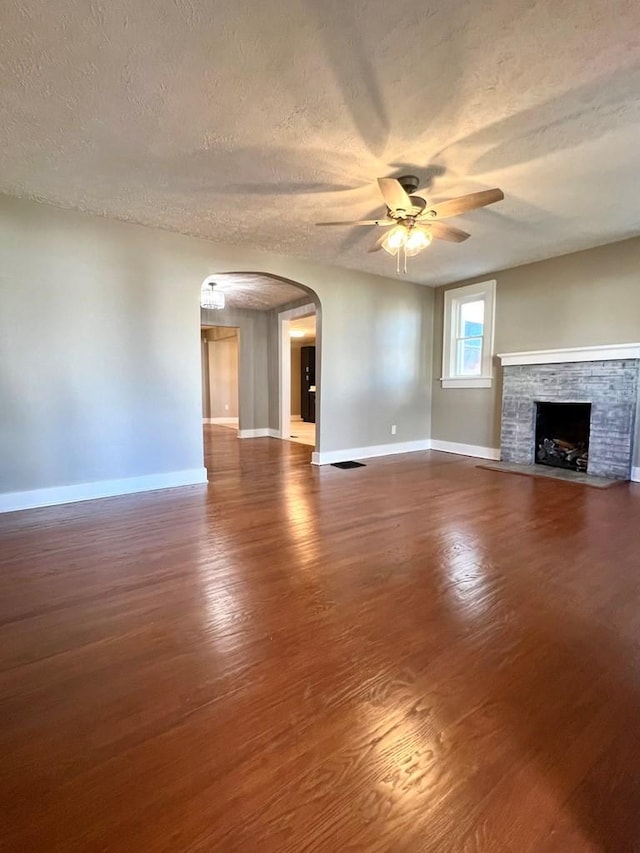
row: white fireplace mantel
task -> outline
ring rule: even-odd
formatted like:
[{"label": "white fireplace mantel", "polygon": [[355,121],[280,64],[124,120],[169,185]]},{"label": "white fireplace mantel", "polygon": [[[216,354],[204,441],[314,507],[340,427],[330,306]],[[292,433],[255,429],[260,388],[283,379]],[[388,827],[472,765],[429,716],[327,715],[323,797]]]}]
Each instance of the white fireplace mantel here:
[{"label": "white fireplace mantel", "polygon": [[532,351],[504,353],[497,354],[503,366],[509,366],[543,364],[566,363],[627,359],[640,359],[640,343],[619,344]]}]

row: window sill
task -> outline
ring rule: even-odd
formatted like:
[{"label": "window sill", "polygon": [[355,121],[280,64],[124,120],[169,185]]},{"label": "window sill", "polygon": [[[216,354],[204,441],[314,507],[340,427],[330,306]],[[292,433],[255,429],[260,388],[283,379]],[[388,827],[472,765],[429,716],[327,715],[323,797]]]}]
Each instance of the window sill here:
[{"label": "window sill", "polygon": [[441,378],[442,388],[449,389],[458,388],[462,389],[473,388],[491,388],[493,383],[493,377],[460,377],[444,378]]}]

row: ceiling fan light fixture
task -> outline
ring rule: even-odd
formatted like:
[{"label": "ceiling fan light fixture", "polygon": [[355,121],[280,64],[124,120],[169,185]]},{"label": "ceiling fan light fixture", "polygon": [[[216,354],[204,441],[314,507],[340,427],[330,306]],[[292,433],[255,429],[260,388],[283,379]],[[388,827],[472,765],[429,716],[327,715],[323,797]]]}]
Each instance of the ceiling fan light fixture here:
[{"label": "ceiling fan light fixture", "polygon": [[414,227],[411,230],[404,244],[404,251],[408,257],[413,257],[422,251],[430,245],[433,239],[430,232],[420,227]]},{"label": "ceiling fan light fixture", "polygon": [[390,229],[387,233],[382,243],[382,248],[391,255],[395,256],[403,246],[405,246],[410,233],[405,225],[397,225]]},{"label": "ceiling fan light fixture", "polygon": [[200,304],[202,308],[214,310],[220,310],[225,308],[225,294],[221,291],[215,289],[216,285],[214,282],[207,282],[203,287],[201,291],[201,297]]}]

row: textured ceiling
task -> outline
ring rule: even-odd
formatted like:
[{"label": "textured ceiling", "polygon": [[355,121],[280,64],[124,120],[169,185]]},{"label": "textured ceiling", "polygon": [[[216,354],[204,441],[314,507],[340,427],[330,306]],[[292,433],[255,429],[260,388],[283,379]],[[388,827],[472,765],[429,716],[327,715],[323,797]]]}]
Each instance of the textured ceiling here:
[{"label": "textured ceiling", "polygon": [[366,253],[375,236],[367,229],[318,229],[315,220],[356,218],[382,213],[375,177],[412,171],[430,185],[430,201],[498,185],[506,192],[505,202],[454,220],[473,237],[461,245],[437,242],[409,264],[410,279],[435,284],[639,234],[640,4],[633,0],[470,0],[394,0],[160,0],[154,3],[125,0],[4,0],[0,14],[0,107],[1,191],[182,232],[395,276],[395,260],[383,253]]},{"label": "textured ceiling", "polygon": [[291,284],[279,281],[268,276],[249,273],[226,273],[212,275],[207,281],[214,281],[217,288],[225,293],[225,306],[253,310],[267,310],[308,297],[310,302],[313,298],[304,290]]}]

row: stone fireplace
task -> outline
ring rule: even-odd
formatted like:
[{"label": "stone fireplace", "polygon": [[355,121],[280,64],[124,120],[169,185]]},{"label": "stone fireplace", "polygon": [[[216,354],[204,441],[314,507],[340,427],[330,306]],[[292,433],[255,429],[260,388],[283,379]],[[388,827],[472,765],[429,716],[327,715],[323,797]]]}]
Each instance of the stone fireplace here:
[{"label": "stone fireplace", "polygon": [[636,430],[640,363],[640,343],[587,348],[500,354],[503,367],[503,388],[501,434],[501,459],[505,462],[525,464],[553,464],[597,476],[619,479],[630,479]]}]

